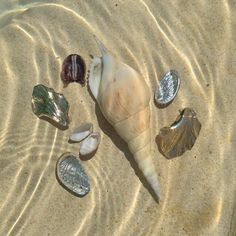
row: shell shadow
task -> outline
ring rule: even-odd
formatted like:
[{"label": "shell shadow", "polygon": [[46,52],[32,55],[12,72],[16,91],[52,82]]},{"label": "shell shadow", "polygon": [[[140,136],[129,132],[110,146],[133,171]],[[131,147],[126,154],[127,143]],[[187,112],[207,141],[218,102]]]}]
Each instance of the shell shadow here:
[{"label": "shell shadow", "polygon": [[68,129],[69,125],[67,126],[66,127],[61,125],[55,121],[46,116],[42,116],[40,117],[39,118],[39,119],[49,122],[50,124],[59,129],[64,131],[64,130]]},{"label": "shell shadow", "polygon": [[[83,161],[87,161],[91,159],[95,156],[96,153],[98,148],[97,149],[92,152],[92,153],[85,155],[83,155],[79,154],[79,159]],[[83,141],[80,142],[76,141],[73,141],[69,139],[68,142],[70,144],[76,144],[81,145],[79,144]]]},{"label": "shell shadow", "polygon": [[[97,103],[97,101],[95,107],[95,112],[97,117],[98,123],[100,127],[106,135],[108,135],[117,148],[119,148],[125,155],[131,166],[134,170],[136,175],[137,175],[144,186],[149,192],[156,202],[159,203],[159,200],[149,184],[146,180],[138,166],[134,159],[132,154],[129,150],[127,145],[116,132],[114,128],[107,122],[105,118],[101,112]],[[90,94],[92,93],[89,90]]]},{"label": "shell shadow", "polygon": [[68,139],[68,143],[71,144],[78,144],[80,142],[76,141],[75,141]]},{"label": "shell shadow", "polygon": [[80,154],[79,156],[80,160],[85,161],[87,161],[93,158],[95,155],[97,151],[97,149],[91,153],[86,155],[82,155]]}]

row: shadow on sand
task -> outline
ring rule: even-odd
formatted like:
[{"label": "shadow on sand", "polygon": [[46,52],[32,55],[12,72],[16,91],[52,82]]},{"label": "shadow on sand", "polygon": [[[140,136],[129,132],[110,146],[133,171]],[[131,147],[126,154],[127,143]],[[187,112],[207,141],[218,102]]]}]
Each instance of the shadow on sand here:
[{"label": "shadow on sand", "polygon": [[102,114],[97,103],[97,101],[95,107],[95,112],[97,117],[98,123],[100,127],[106,135],[108,135],[116,147],[120,149],[124,154],[128,160],[130,164],[134,170],[136,175],[137,175],[144,186],[149,192],[157,203],[159,203],[159,201],[151,187],[148,183],[143,175],[134,159],[132,154],[129,150],[127,145],[120,137],[116,132],[114,128],[108,123]]}]

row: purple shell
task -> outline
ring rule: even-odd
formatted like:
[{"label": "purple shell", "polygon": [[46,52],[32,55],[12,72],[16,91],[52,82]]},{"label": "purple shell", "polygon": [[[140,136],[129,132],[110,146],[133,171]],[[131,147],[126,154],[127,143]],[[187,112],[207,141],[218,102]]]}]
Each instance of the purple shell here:
[{"label": "purple shell", "polygon": [[83,85],[85,84],[86,66],[86,65],[83,59],[80,55],[74,54],[70,54],[72,55],[67,56],[64,61],[62,67],[61,78],[65,86],[67,86],[69,83],[74,82],[81,83],[79,84]]}]

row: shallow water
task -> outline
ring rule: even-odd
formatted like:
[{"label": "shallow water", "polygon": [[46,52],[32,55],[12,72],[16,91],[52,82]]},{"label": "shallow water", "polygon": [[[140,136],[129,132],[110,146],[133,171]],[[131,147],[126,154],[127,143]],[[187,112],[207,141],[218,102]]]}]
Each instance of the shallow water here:
[{"label": "shallow water", "polygon": [[[111,1],[32,1],[9,1],[5,0],[0,2],[0,53],[1,57],[0,70],[1,95],[0,110],[1,115],[0,128],[0,235],[159,235],[236,235],[236,169],[235,150],[236,134],[235,129],[236,105],[234,96],[236,87],[236,44],[236,4],[232,1],[180,1],[123,0]],[[92,34],[103,41],[110,51],[142,74],[147,82],[153,95],[159,80],[169,68],[177,70],[182,80],[179,92],[174,102],[165,109],[158,109],[151,100],[151,122],[153,146],[152,153],[155,157],[155,163],[161,186],[161,202],[157,204],[132,167],[134,163],[126,145],[103,118],[86,88],[74,83],[64,89],[60,77],[60,70],[64,58],[71,53],[77,53],[83,56],[88,66],[91,55],[100,55]],[[83,198],[75,197],[60,186],[55,178],[55,168],[56,162],[61,154],[68,151],[78,153],[79,145],[67,143],[70,129],[64,131],[58,130],[48,122],[38,119],[33,113],[31,107],[31,95],[34,86],[41,83],[65,95],[70,104],[71,129],[84,121],[93,122],[95,131],[101,131],[102,137],[100,147],[94,157],[82,163],[90,178],[91,192]],[[159,129],[172,123],[178,115],[178,110],[188,106],[195,110],[202,125],[202,130],[193,148],[180,157],[168,160],[160,154],[154,141]]]}]

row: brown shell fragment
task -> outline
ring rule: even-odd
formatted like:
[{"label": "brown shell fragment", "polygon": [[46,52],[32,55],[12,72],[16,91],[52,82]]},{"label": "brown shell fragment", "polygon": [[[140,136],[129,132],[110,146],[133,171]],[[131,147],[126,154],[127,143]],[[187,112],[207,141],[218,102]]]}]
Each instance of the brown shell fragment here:
[{"label": "brown shell fragment", "polygon": [[67,56],[64,61],[62,66],[61,77],[62,81],[66,87],[69,83],[74,82],[80,83],[81,85],[85,85],[86,66],[86,65],[83,58],[79,55],[75,54],[70,54],[72,55]]},{"label": "brown shell fragment", "polygon": [[190,108],[184,108],[180,113],[180,114],[174,123],[169,127],[165,127],[161,129],[157,137],[156,138],[156,142],[158,146],[159,150],[166,158],[170,159],[181,155],[187,150],[191,150],[201,129],[201,125],[199,121],[196,116],[196,114],[194,110]]}]

